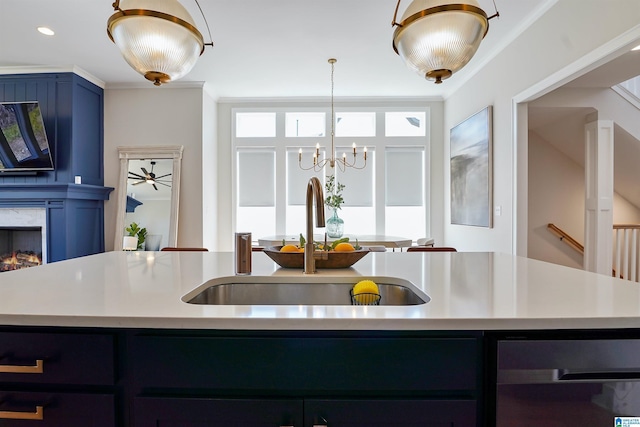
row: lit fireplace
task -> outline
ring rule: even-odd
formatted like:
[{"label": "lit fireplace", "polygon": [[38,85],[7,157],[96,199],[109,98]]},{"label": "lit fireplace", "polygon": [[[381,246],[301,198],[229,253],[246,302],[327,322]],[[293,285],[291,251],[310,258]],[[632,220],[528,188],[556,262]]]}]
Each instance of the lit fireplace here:
[{"label": "lit fireplace", "polygon": [[42,229],[39,227],[0,227],[0,272],[15,270],[42,265]]},{"label": "lit fireplace", "polygon": [[31,267],[38,266],[42,264],[41,258],[36,254],[32,252],[23,252],[19,251],[11,254],[11,256],[4,257],[0,257],[0,272],[15,270]]}]

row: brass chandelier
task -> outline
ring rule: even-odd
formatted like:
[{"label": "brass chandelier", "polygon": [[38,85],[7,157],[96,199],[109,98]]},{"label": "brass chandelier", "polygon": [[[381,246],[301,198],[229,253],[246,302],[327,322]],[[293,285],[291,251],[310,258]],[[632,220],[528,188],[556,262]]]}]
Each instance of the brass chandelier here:
[{"label": "brass chandelier", "polygon": [[398,0],[392,23],[396,28],[393,35],[393,49],[405,62],[408,67],[427,79],[439,84],[466,65],[472,58],[478,49],[489,28],[489,19],[500,16],[498,12],[489,17],[479,6],[477,0],[460,0],[453,4],[447,4],[447,0],[414,0],[408,7],[402,17],[400,23],[396,21],[401,0]]},{"label": "brass chandelier", "polygon": [[316,146],[311,165],[305,167],[302,162],[302,148],[299,149],[298,158],[299,167],[304,170],[313,170],[317,172],[322,170],[327,164],[331,168],[335,168],[336,164],[343,172],[347,168],[362,169],[366,167],[367,157],[367,148],[363,146],[362,155],[362,160],[361,165],[358,160],[358,149],[355,143],[352,144],[352,161],[348,160],[346,152],[342,154],[342,158],[336,158],[335,143],[334,139],[335,135],[335,119],[334,96],[334,74],[336,59],[331,57],[328,62],[331,66],[331,156],[320,159],[320,147],[319,142]]},{"label": "brass chandelier", "polygon": [[183,77],[191,70],[204,51],[205,46],[214,44],[204,42],[202,34],[197,29],[191,16],[178,0],[122,0],[123,8],[120,7],[121,0],[115,0],[112,5],[115,12],[107,21],[107,31],[109,38],[116,44],[127,63],[135,70],[157,86]]}]

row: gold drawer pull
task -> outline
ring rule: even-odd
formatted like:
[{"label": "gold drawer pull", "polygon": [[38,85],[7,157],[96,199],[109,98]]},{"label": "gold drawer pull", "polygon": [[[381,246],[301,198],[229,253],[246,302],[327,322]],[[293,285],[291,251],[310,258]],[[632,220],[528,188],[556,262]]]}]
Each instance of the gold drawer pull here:
[{"label": "gold drawer pull", "polygon": [[36,406],[35,412],[27,412],[5,411],[0,411],[0,419],[12,419],[33,420],[44,420],[43,410],[43,406]]},{"label": "gold drawer pull", "polygon": [[28,366],[20,365],[0,365],[0,373],[34,373],[38,374],[43,373],[43,359],[37,359],[35,365]]}]

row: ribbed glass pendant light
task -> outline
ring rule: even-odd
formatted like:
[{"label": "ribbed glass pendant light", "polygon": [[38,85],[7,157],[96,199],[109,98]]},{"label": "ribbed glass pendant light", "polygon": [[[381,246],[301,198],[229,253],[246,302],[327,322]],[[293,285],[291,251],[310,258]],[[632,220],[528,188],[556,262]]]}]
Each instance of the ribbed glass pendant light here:
[{"label": "ribbed glass pendant light", "polygon": [[489,26],[488,20],[500,14],[497,13],[489,18],[481,8],[476,0],[461,0],[454,4],[447,4],[446,0],[414,0],[405,11],[399,23],[396,21],[400,0],[398,0],[392,25],[396,26],[393,36],[393,48],[402,58],[408,67],[427,79],[440,83],[467,64],[477,51],[483,38],[487,34]]},{"label": "ribbed glass pendant light", "polygon": [[107,31],[110,38],[118,47],[127,63],[139,73],[156,85],[176,80],[186,75],[194,66],[198,58],[204,51],[204,41],[191,16],[183,6],[176,0],[124,0],[113,3],[115,12],[108,20]]}]

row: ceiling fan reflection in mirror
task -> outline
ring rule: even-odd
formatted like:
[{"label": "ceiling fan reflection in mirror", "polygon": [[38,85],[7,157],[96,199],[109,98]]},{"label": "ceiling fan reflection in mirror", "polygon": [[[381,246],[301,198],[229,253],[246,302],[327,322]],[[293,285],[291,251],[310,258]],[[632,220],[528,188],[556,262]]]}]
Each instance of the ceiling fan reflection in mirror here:
[{"label": "ceiling fan reflection in mirror", "polygon": [[138,181],[131,184],[133,185],[137,185],[145,183],[152,185],[155,190],[159,190],[156,184],[162,185],[167,187],[171,187],[171,180],[162,180],[166,177],[171,176],[171,173],[165,174],[157,177],[153,170],[156,163],[155,161],[151,161],[151,171],[147,171],[146,167],[141,167],[141,171],[142,171],[144,175],[142,175],[129,171],[128,179],[134,180]]}]

